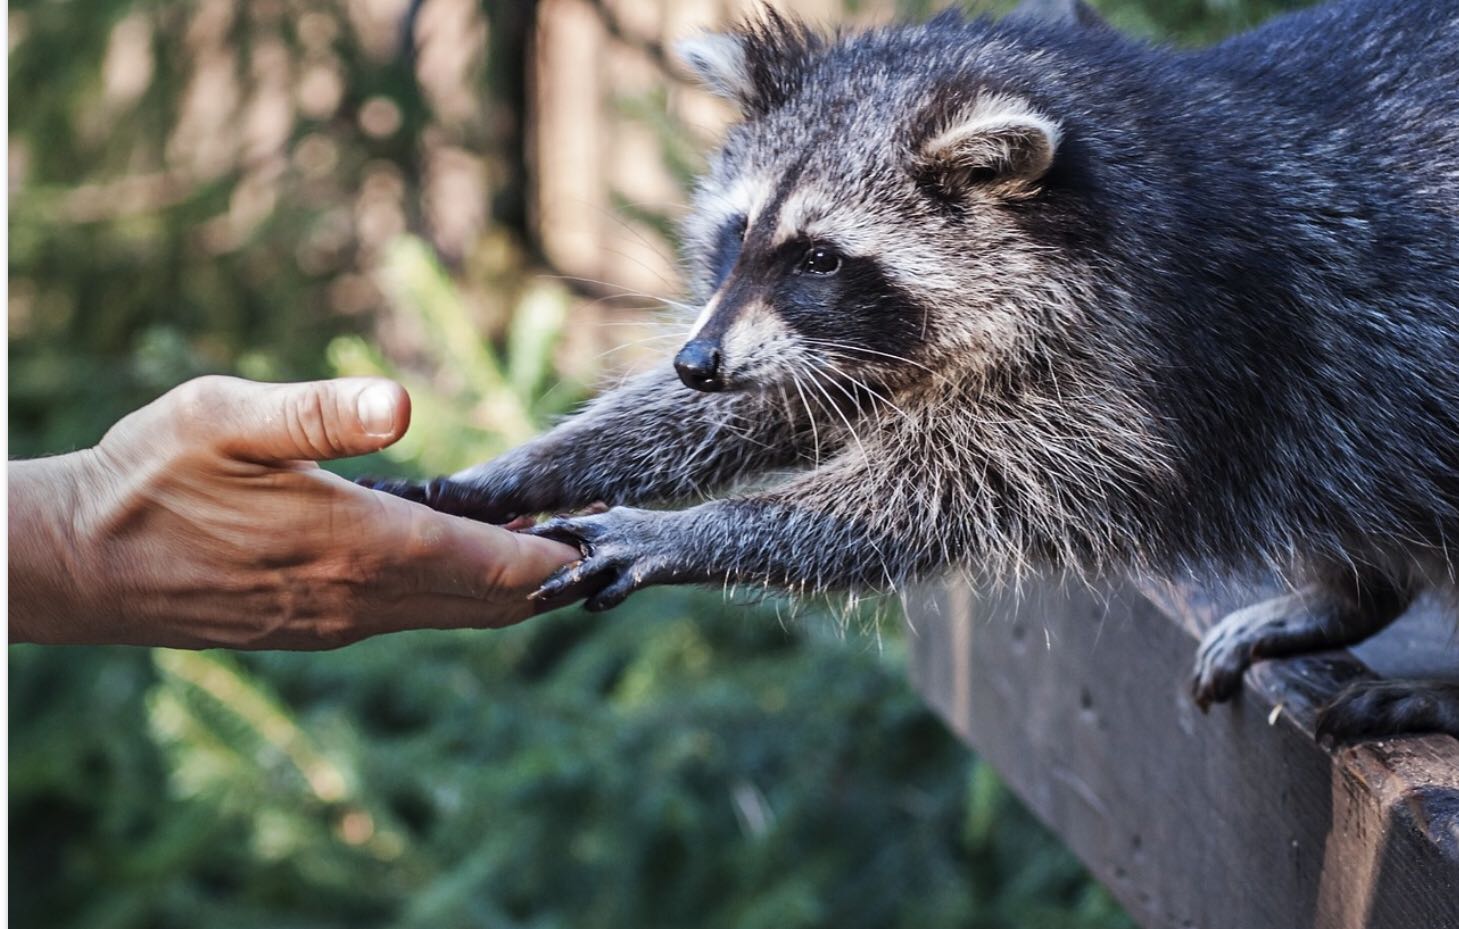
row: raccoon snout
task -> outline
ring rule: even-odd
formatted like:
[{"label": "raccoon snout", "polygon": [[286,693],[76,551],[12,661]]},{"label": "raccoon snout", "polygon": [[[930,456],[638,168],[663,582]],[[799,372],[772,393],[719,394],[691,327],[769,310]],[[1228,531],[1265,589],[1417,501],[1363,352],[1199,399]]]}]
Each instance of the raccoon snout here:
[{"label": "raccoon snout", "polygon": [[725,385],[721,375],[722,357],[720,347],[716,342],[705,339],[694,339],[683,346],[675,358],[674,365],[680,379],[689,388],[707,392],[715,392],[724,389]]}]

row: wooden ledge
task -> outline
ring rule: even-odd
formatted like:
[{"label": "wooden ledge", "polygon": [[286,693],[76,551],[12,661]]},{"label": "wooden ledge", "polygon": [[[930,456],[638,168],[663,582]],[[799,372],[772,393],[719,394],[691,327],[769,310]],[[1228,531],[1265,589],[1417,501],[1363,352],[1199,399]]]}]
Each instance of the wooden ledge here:
[{"label": "wooden ledge", "polygon": [[982,595],[958,584],[911,601],[909,611],[914,682],[929,702],[996,769],[1030,808],[1054,829],[1143,926],[1176,929],[1459,929],[1459,742],[1447,736],[1404,738],[1326,752],[1312,738],[1315,710],[1344,683],[1360,676],[1459,678],[1459,635],[1453,622],[1426,603],[1357,650],[1262,664],[1248,673],[1240,698],[1203,716],[1188,697],[1188,678],[1200,634],[1233,606],[1182,588],[1128,585],[1106,592],[1048,588],[1024,591],[1021,597]]}]

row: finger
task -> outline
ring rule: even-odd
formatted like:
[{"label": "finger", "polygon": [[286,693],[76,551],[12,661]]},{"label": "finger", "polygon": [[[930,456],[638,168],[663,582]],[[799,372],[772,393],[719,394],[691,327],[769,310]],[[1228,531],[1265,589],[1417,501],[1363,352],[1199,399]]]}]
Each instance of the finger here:
[{"label": "finger", "polygon": [[383,539],[381,544],[395,546],[399,565],[421,580],[423,587],[434,592],[480,597],[515,596],[526,602],[527,595],[554,571],[581,558],[575,549],[554,541],[511,532],[495,526],[444,514],[381,496],[381,502],[405,510],[406,531]]},{"label": "finger", "polygon": [[224,453],[245,460],[272,463],[301,460],[328,460],[373,452],[396,442],[405,432],[410,420],[410,397],[400,385],[383,378],[357,377],[289,384],[261,384],[234,378],[208,377],[189,382],[174,392],[172,415],[180,420],[183,428],[194,429],[212,439]]},{"label": "finger", "polygon": [[[424,593],[383,601],[347,614],[326,617],[314,623],[279,629],[262,638],[251,637],[239,642],[235,611],[230,620],[221,624],[223,634],[192,636],[174,643],[175,647],[196,648],[221,647],[238,650],[326,651],[344,647],[378,635],[424,629],[501,628],[516,624],[544,611],[519,597],[489,600],[474,597]],[[150,639],[146,644],[158,644]]]},{"label": "finger", "polygon": [[368,635],[423,629],[455,629],[462,628],[495,629],[515,625],[543,611],[522,597],[483,599],[479,597],[441,594],[424,594],[402,599],[385,611]]}]

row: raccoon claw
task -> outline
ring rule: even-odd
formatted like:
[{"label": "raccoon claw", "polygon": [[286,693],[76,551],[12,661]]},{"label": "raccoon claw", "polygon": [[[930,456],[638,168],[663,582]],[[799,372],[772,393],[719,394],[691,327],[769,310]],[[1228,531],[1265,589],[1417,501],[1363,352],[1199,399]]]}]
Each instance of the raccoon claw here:
[{"label": "raccoon claw", "polygon": [[1204,714],[1213,703],[1226,702],[1235,696],[1241,685],[1243,674],[1255,657],[1255,643],[1238,634],[1224,621],[1209,632],[1202,642],[1197,654],[1195,670],[1191,682],[1191,694],[1196,704]]},{"label": "raccoon claw", "polygon": [[1320,712],[1316,725],[1316,738],[1323,744],[1333,746],[1364,740],[1421,733],[1446,733],[1459,739],[1459,684],[1415,681],[1358,681],[1346,687]]},{"label": "raccoon claw", "polygon": [[586,560],[579,560],[563,567],[555,572],[535,591],[529,595],[528,599],[535,602],[544,601],[551,601],[563,596],[583,582],[587,577]]},{"label": "raccoon claw", "polygon": [[578,547],[583,559],[559,570],[529,597],[534,601],[555,600],[575,593],[586,598],[585,609],[599,613],[618,605],[636,590],[669,580],[684,580],[684,573],[674,570],[660,546],[654,543],[652,528],[664,515],[619,507],[601,514],[573,517],[556,517],[523,531],[530,534]]},{"label": "raccoon claw", "polygon": [[363,477],[355,481],[361,486],[422,504],[440,512],[494,524],[506,524],[523,515],[520,511],[504,504],[471,485],[443,477],[422,481],[385,478]]}]

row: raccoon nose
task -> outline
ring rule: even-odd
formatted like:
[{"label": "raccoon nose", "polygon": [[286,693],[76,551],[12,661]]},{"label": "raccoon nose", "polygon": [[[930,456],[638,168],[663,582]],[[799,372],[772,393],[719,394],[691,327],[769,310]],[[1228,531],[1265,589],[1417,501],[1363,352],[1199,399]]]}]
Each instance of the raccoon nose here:
[{"label": "raccoon nose", "polygon": [[696,339],[685,344],[676,357],[674,364],[681,381],[688,387],[701,391],[712,392],[723,389],[724,385],[720,376],[721,354],[719,346],[710,340]]}]

